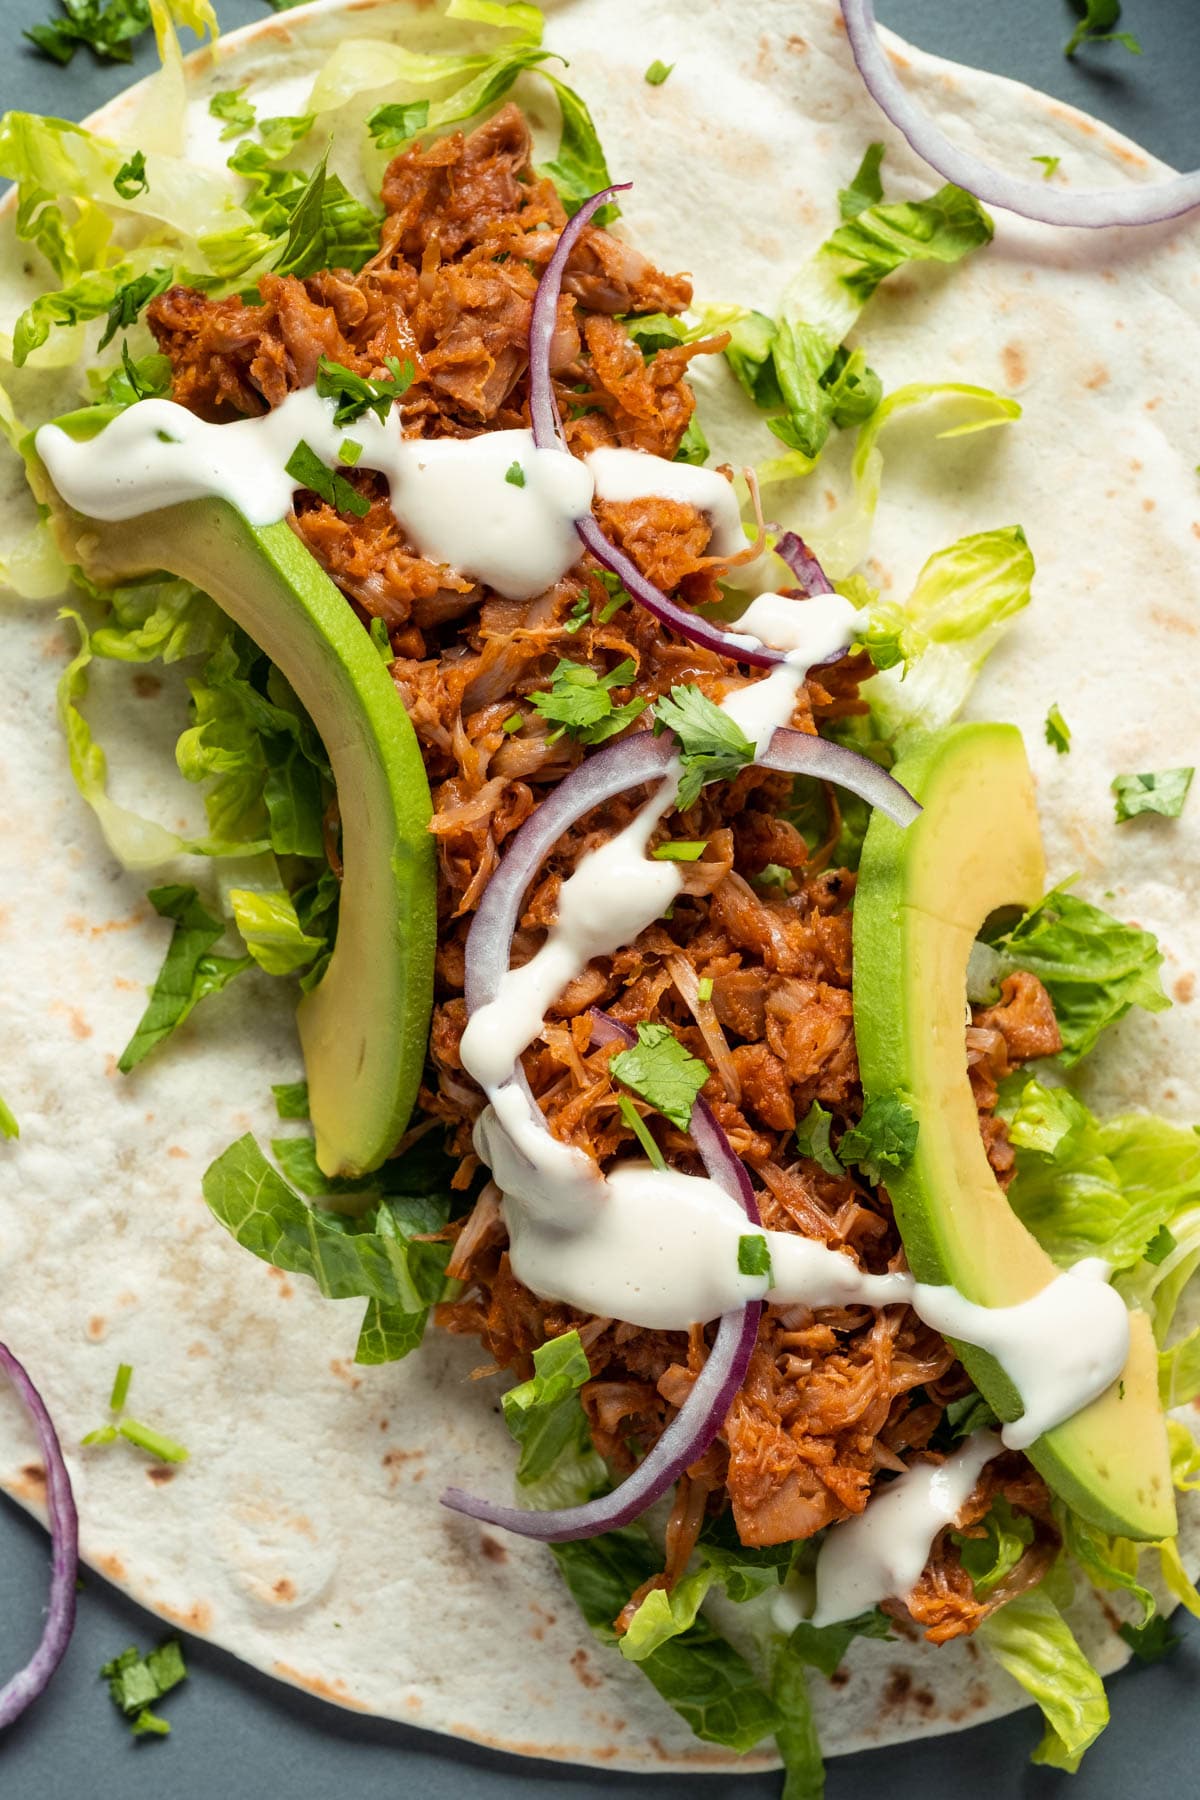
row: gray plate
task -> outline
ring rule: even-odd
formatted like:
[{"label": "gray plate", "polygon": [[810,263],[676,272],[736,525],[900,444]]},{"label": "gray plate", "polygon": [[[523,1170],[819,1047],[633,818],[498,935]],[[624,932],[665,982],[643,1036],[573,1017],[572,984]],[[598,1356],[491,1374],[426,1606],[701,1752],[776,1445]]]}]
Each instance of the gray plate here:
[{"label": "gray plate", "polygon": [[[0,1742],[0,1787],[6,1800],[204,1800],[208,1797],[326,1800],[340,1792],[357,1800],[525,1800],[529,1797],[619,1795],[631,1800],[766,1800],[779,1792],[778,1776],[622,1776],[509,1758],[333,1708],[268,1679],[206,1643],[186,1645],[191,1680],[163,1705],[175,1728],[169,1740],[132,1741],[96,1677],[101,1664],[132,1642],[146,1649],[161,1636],[159,1624],[89,1571],[73,1643],[49,1694]],[[1128,0],[1123,24],[1138,32],[1146,54],[1138,60],[1116,46],[1098,47],[1069,63],[1060,54],[1074,15],[1065,0],[877,0],[884,21],[929,51],[1018,77],[1100,116],[1179,168],[1200,162],[1194,97],[1200,84],[1200,9],[1195,0]],[[1182,1795],[1196,1792],[1200,1731],[1200,1631],[1188,1620],[1181,1649],[1155,1669],[1126,1671],[1110,1684],[1114,1724],[1070,1786],[1071,1800],[1128,1800],[1147,1792]],[[835,1761],[829,1769],[828,1800],[853,1800],[881,1788],[891,1800],[928,1800],[929,1796],[1045,1797],[1065,1789],[1065,1778],[1027,1765],[1039,1733],[1035,1714],[1028,1712],[974,1730]],[[0,97],[5,105],[80,118],[153,64],[144,50],[129,67],[98,64],[83,50],[65,71],[18,46],[18,31],[55,11],[57,0],[0,0]],[[0,1671],[30,1648],[46,1590],[45,1537],[25,1515],[0,1498]],[[227,30],[264,15],[264,0],[216,0],[221,23]],[[497,1635],[496,1680],[505,1680],[506,1643]],[[403,1555],[403,1521],[398,1518],[394,1554]]]}]

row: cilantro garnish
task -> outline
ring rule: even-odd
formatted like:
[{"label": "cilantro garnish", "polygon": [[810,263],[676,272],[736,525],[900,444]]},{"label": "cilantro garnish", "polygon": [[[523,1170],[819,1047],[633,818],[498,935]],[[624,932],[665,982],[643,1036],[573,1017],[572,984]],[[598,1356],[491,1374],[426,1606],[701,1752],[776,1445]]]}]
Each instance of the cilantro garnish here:
[{"label": "cilantro garnish", "polygon": [[1050,180],[1060,165],[1061,157],[1054,155],[1045,154],[1031,156],[1030,160],[1042,166],[1044,180]]},{"label": "cilantro garnish", "polygon": [[838,190],[839,211],[843,222],[858,218],[863,211],[884,201],[881,168],[885,152],[884,142],[877,141],[870,144],[864,154],[857,172],[848,186]]},{"label": "cilantro garnish", "polygon": [[668,1025],[640,1023],[637,1028],[637,1044],[616,1053],[610,1060],[609,1068],[612,1075],[681,1130],[687,1130],[696,1098],[709,1078],[708,1067],[684,1048]]},{"label": "cilantro garnish", "polygon": [[1115,807],[1116,822],[1124,822],[1142,813],[1151,812],[1170,818],[1178,817],[1186,799],[1194,773],[1194,767],[1182,767],[1156,772],[1117,775],[1110,786],[1116,798]]},{"label": "cilantro garnish", "polygon": [[675,687],[657,701],[654,708],[656,732],[672,730],[678,739],[683,770],[676,805],[683,812],[696,800],[704,784],[734,776],[743,766],[754,761],[755,748],[734,720],[705,696],[698,687],[689,684]]},{"label": "cilantro garnish", "polygon": [[919,1122],[904,1101],[896,1094],[885,1094],[867,1101],[860,1123],[846,1131],[838,1148],[842,1162],[856,1164],[869,1181],[875,1184],[883,1183],[886,1170],[903,1170],[913,1158],[919,1134]]},{"label": "cilantro garnish", "polygon": [[7,1139],[18,1139],[20,1135],[19,1122],[1,1095],[0,1097],[0,1137]]},{"label": "cilantro garnish", "polygon": [[504,733],[511,736],[520,731],[525,721],[524,716],[520,711],[515,711],[502,722],[501,728]]},{"label": "cilantro garnish", "polygon": [[740,1273],[751,1276],[766,1277],[769,1282],[774,1278],[769,1247],[765,1236],[760,1233],[752,1233],[738,1237],[738,1268]]},{"label": "cilantro garnish", "polygon": [[84,1435],[80,1443],[87,1448],[112,1444],[120,1436],[163,1463],[181,1463],[189,1460],[189,1452],[185,1447],[154,1429],[123,1415],[133,1371],[131,1364],[118,1364],[110,1396],[109,1406],[114,1420]]},{"label": "cilantro garnish", "polygon": [[1154,1265],[1160,1265],[1177,1246],[1177,1239],[1164,1223],[1158,1229],[1147,1245],[1143,1253],[1146,1261]]},{"label": "cilantro garnish", "polygon": [[1124,1621],[1119,1627],[1119,1635],[1130,1647],[1138,1661],[1144,1664],[1150,1664],[1161,1660],[1174,1649],[1181,1640],[1179,1636],[1172,1628],[1171,1620],[1159,1613],[1141,1627]]},{"label": "cilantro garnish", "polygon": [[618,1096],[618,1109],[622,1119],[637,1138],[653,1167],[660,1170],[667,1168],[665,1160],[645,1121],[639,1113],[631,1098],[625,1094]]},{"label": "cilantro garnish", "polygon": [[644,75],[644,79],[647,84],[653,86],[660,86],[667,80],[674,67],[674,63],[669,65],[656,58],[647,68]]},{"label": "cilantro garnish", "polygon": [[101,1678],[108,1679],[111,1699],[128,1721],[134,1736],[170,1734],[170,1724],[152,1711],[151,1707],[188,1677],[179,1640],[168,1640],[144,1656],[132,1646],[100,1669]]},{"label": "cilantro garnish", "polygon": [[796,1140],[800,1152],[814,1161],[828,1174],[839,1175],[843,1173],[842,1165],[830,1142],[832,1115],[817,1102],[813,1101],[807,1117],[796,1126]]},{"label": "cilantro garnish", "polygon": [[507,469],[505,475],[505,482],[519,488],[524,488],[526,484],[525,472],[519,461],[514,460]]},{"label": "cilantro garnish", "polygon": [[412,139],[428,124],[429,103],[426,99],[413,102],[389,104],[379,107],[368,117],[367,124],[373,142],[382,150],[395,149]]},{"label": "cilantro garnish", "polygon": [[389,377],[372,380],[362,376],[323,355],[318,364],[316,387],[319,397],[334,398],[338,403],[333,422],[338,426],[349,425],[373,410],[381,424],[385,423],[392,403],[406,392],[414,379],[415,369],[411,362],[403,362],[394,356],[386,358],[385,365],[390,371]]},{"label": "cilantro garnish", "polygon": [[1121,0],[1071,0],[1076,12],[1080,14],[1080,21],[1064,49],[1064,56],[1072,57],[1077,49],[1092,43],[1118,42],[1131,54],[1142,54],[1140,42],[1132,33],[1112,30],[1121,17]]},{"label": "cilantro garnish", "polygon": [[244,98],[246,85],[217,93],[209,100],[209,116],[225,121],[225,127],[220,135],[222,142],[249,131],[254,125],[256,117],[255,105]]},{"label": "cilantro garnish", "polygon": [[705,977],[698,982],[697,995],[700,1002],[707,1003],[712,999],[713,989],[713,980],[709,977]]},{"label": "cilantro garnish", "polygon": [[625,659],[606,675],[601,676],[588,664],[561,658],[551,678],[551,689],[533,693],[528,698],[543,718],[560,728],[548,740],[553,743],[566,732],[581,743],[593,745],[605,742],[622,730],[643,711],[648,702],[637,696],[621,706],[613,706],[612,689],[628,684],[634,677],[635,665],[632,659]]},{"label": "cilantro garnish", "polygon": [[328,467],[304,440],[300,440],[285,466],[286,471],[300,486],[311,490],[337,511],[363,518],[369,510],[370,501],[357,492],[349,482]]},{"label": "cilantro garnish", "polygon": [[128,1394],[129,1387],[133,1372],[132,1365],[121,1363],[118,1367],[110,1397],[110,1410],[118,1414],[123,1410]]},{"label": "cilantro garnish", "polygon": [[341,463],[347,466],[354,466],[358,464],[363,452],[363,445],[355,439],[345,438],[339,447],[338,456]]},{"label": "cilantro garnish", "polygon": [[616,574],[608,570],[601,570],[598,577],[610,597],[603,606],[598,616],[598,623],[607,624],[620,609],[630,602],[631,596],[625,588]]},{"label": "cilantro garnish", "polygon": [[174,272],[170,267],[152,270],[117,289],[107,314],[106,327],[97,347],[102,350],[112,341],[118,330],[133,326],[147,304],[160,295],[170,286]]},{"label": "cilantro garnish", "polygon": [[586,590],[575,600],[564,624],[565,631],[573,635],[589,622],[591,617],[591,600]]},{"label": "cilantro garnish", "polygon": [[113,180],[113,188],[123,198],[129,200],[149,191],[149,184],[145,169],[145,154],[137,150],[119,169]]},{"label": "cilantro garnish", "polygon": [[372,617],[370,624],[369,632],[372,641],[379,653],[382,660],[388,665],[393,661],[393,657],[389,633],[386,624],[381,617]]},{"label": "cilantro garnish", "polygon": [[699,860],[707,847],[708,839],[701,840],[681,840],[667,841],[658,845],[650,854],[653,860],[691,863]]},{"label": "cilantro garnish", "polygon": [[138,400],[169,395],[172,383],[171,366],[168,359],[156,353],[135,361],[130,354],[127,339],[122,339],[121,370],[110,375],[105,385],[105,399],[128,403]]},{"label": "cilantro garnish", "polygon": [[1044,729],[1046,742],[1060,755],[1068,753],[1070,748],[1071,732],[1056,702],[1050,708],[1046,717]]},{"label": "cilantro garnish", "polygon": [[65,16],[32,26],[24,34],[39,50],[63,66],[70,63],[77,48],[86,44],[98,58],[126,62],[131,60],[130,44],[150,28],[151,20],[149,0],[61,0]]}]

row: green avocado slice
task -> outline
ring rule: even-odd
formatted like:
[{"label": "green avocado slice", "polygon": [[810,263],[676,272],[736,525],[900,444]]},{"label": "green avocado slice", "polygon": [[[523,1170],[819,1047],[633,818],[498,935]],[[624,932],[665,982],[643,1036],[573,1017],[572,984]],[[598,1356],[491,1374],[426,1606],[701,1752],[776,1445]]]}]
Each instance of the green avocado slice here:
[{"label": "green avocado slice", "polygon": [[[963,1033],[967,960],[986,917],[1006,906],[1032,907],[1045,891],[1045,867],[1033,785],[1020,733],[1008,724],[965,724],[927,738],[902,757],[893,772],[925,808],[920,818],[904,832],[876,811],[866,834],[853,908],[854,1020],[865,1097],[900,1092],[916,1113],[921,1131],[911,1164],[887,1183],[911,1269],[925,1283],[952,1283],[970,1300],[989,1307],[1015,1304],[1038,1292],[1059,1272],[1009,1205],[987,1162],[967,1073]],[[1159,1541],[1177,1530],[1165,1421],[1158,1398],[1156,1349],[1147,1316],[1133,1312],[1131,1349],[1122,1380],[1080,1412],[1042,1436],[1027,1452],[1050,1486],[1086,1520],[1106,1531],[1141,1540]],[[984,1351],[956,1341],[955,1347],[976,1385],[1004,1420],[1019,1417],[1022,1400],[998,1363]]]},{"label": "green avocado slice", "polygon": [[[319,1165],[327,1176],[357,1176],[379,1166],[404,1132],[423,1072],[431,1011],[436,930],[435,847],[428,828],[433,808],[416,733],[377,650],[345,599],[285,521],[258,528],[224,500],[207,497],[112,525],[66,510],[39,464],[31,472],[52,512],[67,554],[99,586],[110,586],[164,571],[192,582],[209,594],[277,665],[311,715],[331,761],[341,815],[343,875],[337,939],[327,971],[296,1010]],[[59,420],[65,429],[88,436],[106,421],[103,408]]]}]

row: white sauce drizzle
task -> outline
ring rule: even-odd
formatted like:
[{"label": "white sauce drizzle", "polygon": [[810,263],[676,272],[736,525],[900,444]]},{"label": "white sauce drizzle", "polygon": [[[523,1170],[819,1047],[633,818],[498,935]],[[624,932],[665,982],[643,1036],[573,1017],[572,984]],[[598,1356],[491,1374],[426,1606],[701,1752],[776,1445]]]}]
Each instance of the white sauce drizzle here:
[{"label": "white sauce drizzle", "polygon": [[939,1530],[955,1523],[975,1489],[983,1468],[1002,1448],[1001,1440],[989,1431],[974,1434],[940,1464],[920,1463],[875,1492],[863,1513],[830,1529],[818,1555],[816,1567],[816,1601],[811,1623],[822,1626],[853,1618],[888,1598],[906,1599],[916,1586]]}]

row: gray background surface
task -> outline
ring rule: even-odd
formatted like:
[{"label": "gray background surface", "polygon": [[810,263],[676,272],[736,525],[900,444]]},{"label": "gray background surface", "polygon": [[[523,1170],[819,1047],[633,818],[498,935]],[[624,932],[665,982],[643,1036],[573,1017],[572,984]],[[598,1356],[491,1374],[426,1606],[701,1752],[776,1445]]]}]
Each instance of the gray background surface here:
[{"label": "gray background surface", "polygon": [[[509,1800],[615,1794],[625,1800],[765,1800],[779,1792],[779,1777],[622,1777],[497,1756],[405,1728],[357,1717],[272,1682],[203,1642],[186,1644],[191,1679],[162,1706],[175,1728],[169,1740],[132,1741],[96,1677],[100,1665],[131,1642],[148,1649],[161,1635],[160,1626],[89,1572],[72,1645],[51,1691],[0,1743],[0,1794],[8,1800],[208,1800],[290,1799]],[[927,1800],[931,1793],[1045,1800],[1069,1791],[1073,1800],[1130,1800],[1144,1793],[1187,1795],[1197,1793],[1200,1750],[1200,1633],[1189,1620],[1182,1648],[1154,1669],[1126,1671],[1110,1684],[1114,1724],[1079,1775],[1070,1779],[1027,1765],[1039,1729],[1032,1713],[951,1736],[837,1761],[829,1767],[828,1800],[851,1800],[881,1790],[892,1800]],[[1200,163],[1195,94],[1200,86],[1200,4],[1195,0],[1127,0],[1122,24],[1139,34],[1146,54],[1135,59],[1116,46],[1098,47],[1068,63],[1060,53],[1074,17],[1066,0],[877,0],[880,18],[926,49],[1020,78],[1100,115],[1179,168]],[[79,119],[153,62],[143,48],[132,67],[97,63],[85,50],[63,71],[19,45],[19,30],[52,14],[57,0],[0,0],[0,103]],[[0,1496],[0,1672],[28,1653],[46,1591],[45,1539],[40,1529]],[[222,27],[230,29],[265,14],[266,0],[215,0]],[[670,57],[671,45],[652,41],[653,0],[638,11],[650,56]],[[503,1681],[506,1646],[498,1634],[495,1679]],[[403,1521],[398,1516],[393,1554],[404,1556]],[[626,0],[614,0],[614,15],[626,16]]]}]

